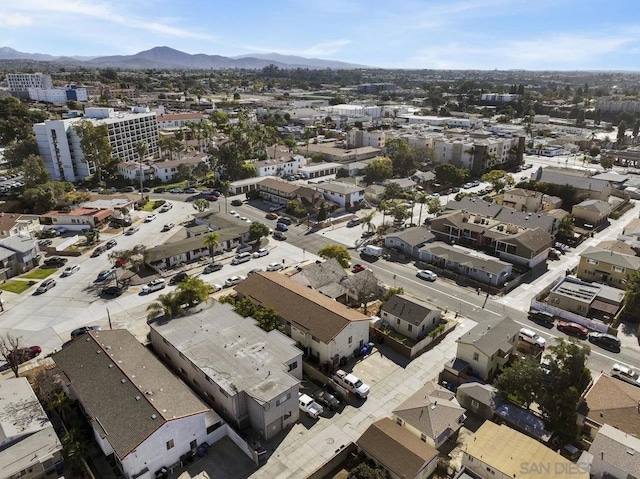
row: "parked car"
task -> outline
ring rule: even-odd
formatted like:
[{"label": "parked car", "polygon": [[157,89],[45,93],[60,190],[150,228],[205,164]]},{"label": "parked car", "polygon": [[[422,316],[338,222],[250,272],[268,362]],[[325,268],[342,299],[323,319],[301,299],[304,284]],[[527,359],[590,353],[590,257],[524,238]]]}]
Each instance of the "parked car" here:
[{"label": "parked car", "polygon": [[17,364],[21,364],[34,358],[38,356],[42,351],[41,346],[34,345],[34,346],[23,348],[18,348],[11,351],[7,355],[7,359],[9,363]]},{"label": "parked car", "polygon": [[265,256],[269,254],[269,250],[266,248],[261,248],[252,254],[253,258],[257,258]]},{"label": "parked car", "polygon": [[116,246],[117,245],[117,241],[114,239],[110,239],[105,245],[106,248],[109,249],[110,249]]},{"label": "parked car", "polygon": [[634,385],[640,387],[640,374],[634,370],[625,366],[616,363],[612,368],[611,372],[611,376]]},{"label": "parked car", "polygon": [[430,270],[419,270],[416,275],[419,278],[428,281],[436,281],[437,277],[437,274]]},{"label": "parked car", "polygon": [[224,267],[222,263],[210,263],[204,268],[203,273],[206,274],[212,273],[220,270]]},{"label": "parked car", "polygon": [[173,207],[173,206],[170,202],[166,202],[165,205],[164,203],[160,209],[160,212],[166,212],[172,209]]},{"label": "parked car", "polygon": [[535,345],[543,349],[546,347],[546,340],[542,337],[533,331],[527,328],[521,328],[519,332],[519,339],[527,343]]},{"label": "parked car", "polygon": [[588,334],[588,340],[592,343],[609,350],[618,351],[621,349],[621,343],[619,339],[615,336],[610,334],[598,332],[592,332]]},{"label": "parked car", "polygon": [[557,329],[567,334],[584,338],[588,337],[589,329],[577,323],[573,322],[563,321],[559,321],[556,326]]},{"label": "parked car", "polygon": [[268,265],[266,269],[266,270],[271,272],[278,271],[284,268],[284,264],[283,266],[282,262],[273,262],[269,264]]},{"label": "parked car", "polygon": [[331,410],[336,411],[340,406],[340,402],[337,398],[327,391],[323,390],[317,390],[313,396],[315,401],[321,405],[326,407]]},{"label": "parked car", "polygon": [[299,393],[299,407],[300,411],[305,413],[309,418],[317,419],[323,412],[323,407],[317,403],[309,396],[305,394]]},{"label": "parked car", "polygon": [[140,228],[137,226],[136,226],[128,229],[125,233],[125,235],[132,235],[139,231]]},{"label": "parked car", "polygon": [[214,293],[219,291],[223,289],[223,286],[219,284],[215,284],[211,285],[211,292]]},{"label": "parked car", "polygon": [[151,214],[145,217],[144,221],[146,223],[150,222],[156,219],[157,215],[155,214]]},{"label": "parked car", "polygon": [[161,231],[164,232],[168,231],[175,227],[175,224],[173,223],[168,223],[164,225]]},{"label": "parked car", "polygon": [[251,275],[257,273],[264,272],[264,269],[262,268],[255,268],[251,270],[247,273],[247,275]]},{"label": "parked car", "polygon": [[278,217],[278,216],[275,212],[271,212],[266,214],[266,219],[273,220],[277,219]]},{"label": "parked car", "polygon": [[276,226],[276,231],[284,232],[288,231],[288,227],[286,224],[282,223],[277,223]]},{"label": "parked car", "polygon": [[346,226],[349,228],[354,227],[360,224],[361,223],[361,219],[359,218],[353,218],[348,221]]},{"label": "parked car", "polygon": [[70,335],[71,339],[75,339],[90,331],[98,331],[101,329],[100,326],[94,325],[92,326],[84,326],[76,329],[71,332]]},{"label": "parked car", "polygon": [[231,205],[234,206],[242,206],[243,202],[243,201],[239,199],[235,199],[231,201]]},{"label": "parked car", "polygon": [[44,265],[49,266],[61,266],[67,263],[68,259],[63,257],[55,256],[51,256],[53,257],[46,258],[44,261]]},{"label": "parked car", "polygon": [[101,294],[102,296],[114,298],[120,296],[125,290],[125,288],[120,286],[109,286],[102,289]]},{"label": "parked car", "polygon": [[195,188],[188,188],[184,190],[184,193],[190,194],[194,194],[198,192],[199,191]]},{"label": "parked car", "polygon": [[218,201],[219,197],[218,196],[209,194],[210,195],[204,195],[204,199],[205,199],[212,202]]},{"label": "parked car", "polygon": [[247,277],[240,275],[236,275],[229,277],[225,282],[225,287],[230,287],[238,284],[243,281]]},{"label": "parked car", "polygon": [[280,231],[276,231],[273,233],[273,237],[274,239],[283,241],[287,240],[287,237],[285,233]]},{"label": "parked car", "polygon": [[98,282],[102,282],[114,275],[115,275],[116,271],[115,269],[111,268],[112,269],[105,270],[100,272],[97,276],[96,281]]},{"label": "parked car", "polygon": [[165,280],[161,278],[152,281],[148,283],[144,286],[143,287],[141,291],[143,294],[147,294],[153,292],[158,291],[164,288],[165,288],[166,284]]},{"label": "parked car", "polygon": [[553,325],[555,321],[555,316],[551,313],[545,311],[533,310],[528,311],[528,319],[536,322],[543,323],[546,325],[554,326]]},{"label": "parked car", "polygon": [[49,239],[42,239],[37,242],[39,247],[43,248],[51,245],[52,243],[53,242]]},{"label": "parked car", "polygon": [[284,216],[280,216],[277,222],[280,223],[284,224],[288,226],[292,224],[293,222],[291,218]]},{"label": "parked car", "polygon": [[367,269],[366,266],[365,266],[361,264],[355,264],[352,268],[352,272],[355,273],[357,273],[363,271]]},{"label": "parked car", "polygon": [[73,265],[66,268],[65,269],[62,273],[61,275],[62,277],[66,277],[71,275],[80,270],[80,266],[78,265]]},{"label": "parked car", "polygon": [[100,255],[106,250],[104,247],[105,246],[99,246],[95,248],[91,255],[91,257],[96,257]]},{"label": "parked car", "polygon": [[276,212],[281,210],[286,206],[282,205],[273,205],[275,206],[271,206],[269,209],[270,212]]},{"label": "parked car", "polygon": [[363,238],[363,239],[371,237],[375,235],[377,233],[373,230],[366,230],[361,234],[361,238]]},{"label": "parked car", "polygon": [[189,275],[188,274],[184,272],[180,272],[171,278],[170,283],[172,285],[177,284],[183,281],[189,277]]},{"label": "parked car", "polygon": [[56,281],[51,278],[47,278],[49,279],[46,279],[38,286],[36,290],[36,294],[43,294],[56,285]]}]

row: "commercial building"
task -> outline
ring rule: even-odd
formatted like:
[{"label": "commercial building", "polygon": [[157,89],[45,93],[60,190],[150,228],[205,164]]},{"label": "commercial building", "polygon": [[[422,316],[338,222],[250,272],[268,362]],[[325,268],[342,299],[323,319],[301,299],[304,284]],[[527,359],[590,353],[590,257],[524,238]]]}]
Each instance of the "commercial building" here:
[{"label": "commercial building", "polygon": [[96,125],[107,125],[109,143],[112,149],[111,156],[122,161],[138,161],[138,154],[136,148],[139,142],[144,141],[147,147],[147,154],[151,156],[158,156],[158,127],[155,113],[151,112],[146,108],[134,108],[128,112],[117,112],[110,108],[85,108],[85,117],[61,120],[47,120],[34,126],[39,152],[52,179],[59,181],[79,181],[96,173],[96,165],[92,162],[85,162],[81,144],[81,139],[76,129],[81,121],[88,121]]},{"label": "commercial building", "polygon": [[63,103],[67,101],[73,101],[86,102],[88,99],[87,89],[83,88],[78,88],[74,86],[69,86],[62,88],[29,88],[28,95],[30,100],[51,103]]},{"label": "commercial building", "polygon": [[347,148],[358,148],[366,146],[369,146],[377,148],[384,148],[385,145],[386,135],[384,131],[365,131],[357,129],[352,129],[347,132]]},{"label": "commercial building", "polygon": [[9,91],[10,91],[15,95],[22,98],[28,98],[28,92],[30,88],[50,89],[53,88],[53,84],[51,76],[47,74],[39,73],[25,74],[27,73],[9,73],[6,78]]}]

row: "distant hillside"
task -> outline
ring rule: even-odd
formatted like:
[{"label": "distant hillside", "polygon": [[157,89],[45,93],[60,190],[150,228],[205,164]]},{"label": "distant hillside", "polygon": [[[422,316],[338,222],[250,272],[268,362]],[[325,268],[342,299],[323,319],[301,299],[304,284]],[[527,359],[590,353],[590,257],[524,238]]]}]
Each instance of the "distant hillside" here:
[{"label": "distant hillside", "polygon": [[46,54],[20,52],[8,47],[0,47],[0,60],[28,60],[48,62],[59,62],[99,68],[108,67],[130,69],[227,69],[231,68],[246,69],[261,69],[272,64],[283,69],[295,68],[324,69],[342,69],[363,68],[363,66],[343,62],[274,54],[267,54],[247,55],[234,58],[217,55],[197,54],[190,54],[164,46],[154,48],[131,55],[121,55],[94,57],[65,57]]}]

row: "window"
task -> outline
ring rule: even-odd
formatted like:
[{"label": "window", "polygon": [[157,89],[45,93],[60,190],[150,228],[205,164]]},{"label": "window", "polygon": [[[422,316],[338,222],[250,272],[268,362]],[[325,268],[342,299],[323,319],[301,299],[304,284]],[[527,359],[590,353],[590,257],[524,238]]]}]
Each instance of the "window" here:
[{"label": "window", "polygon": [[471,402],[472,408],[477,409],[480,407],[480,406],[479,402],[474,399],[472,399]]},{"label": "window", "polygon": [[207,427],[206,432],[208,434],[212,433],[214,431],[219,428],[222,424],[222,422],[219,422],[215,424]]},{"label": "window", "polygon": [[613,265],[612,268],[613,271],[619,273],[625,273],[625,271],[626,271],[624,267],[617,266]]},{"label": "window", "polygon": [[411,332],[412,332],[412,326],[410,323],[408,326],[408,331]]},{"label": "window", "polygon": [[598,265],[598,261],[590,258],[587,258],[586,261],[588,264],[594,265]]},{"label": "window", "polygon": [[473,355],[473,359],[474,361],[478,361],[479,359],[479,353],[475,352]]},{"label": "window", "polygon": [[348,339],[348,343],[349,345],[352,344],[352,337],[351,335]]},{"label": "window", "polygon": [[168,451],[174,447],[174,440],[172,439],[166,442],[166,447]]},{"label": "window", "polygon": [[397,424],[402,426],[403,421],[402,420],[401,418],[397,418],[396,420]]},{"label": "window", "polygon": [[292,412],[290,411],[288,412],[283,415],[283,419],[288,419],[292,416]]},{"label": "window", "polygon": [[395,320],[397,321],[397,325],[401,324],[400,323],[400,319]]},{"label": "window", "polygon": [[424,434],[421,434],[421,440],[424,442],[426,442],[426,438],[427,440],[426,434],[422,433]]},{"label": "window", "polygon": [[289,364],[288,369],[289,373],[290,372],[294,370],[297,369],[298,365],[297,366],[297,361],[292,362],[294,363]]}]

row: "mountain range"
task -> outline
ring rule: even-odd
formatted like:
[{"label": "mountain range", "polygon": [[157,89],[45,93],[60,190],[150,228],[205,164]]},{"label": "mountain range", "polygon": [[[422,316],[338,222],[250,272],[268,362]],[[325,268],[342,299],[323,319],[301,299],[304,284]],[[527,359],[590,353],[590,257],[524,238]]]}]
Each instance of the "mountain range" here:
[{"label": "mountain range", "polygon": [[165,46],[160,46],[131,55],[123,55],[88,57],[73,56],[73,57],[60,56],[38,53],[24,53],[8,47],[0,47],[0,60],[27,60],[56,63],[75,64],[87,67],[103,68],[107,67],[129,69],[228,69],[232,68],[245,69],[260,69],[270,65],[285,69],[297,68],[320,69],[342,69],[369,68],[365,66],[337,61],[288,55],[273,54],[263,54],[245,55],[237,57],[227,57],[218,55],[198,54],[190,54]]}]

